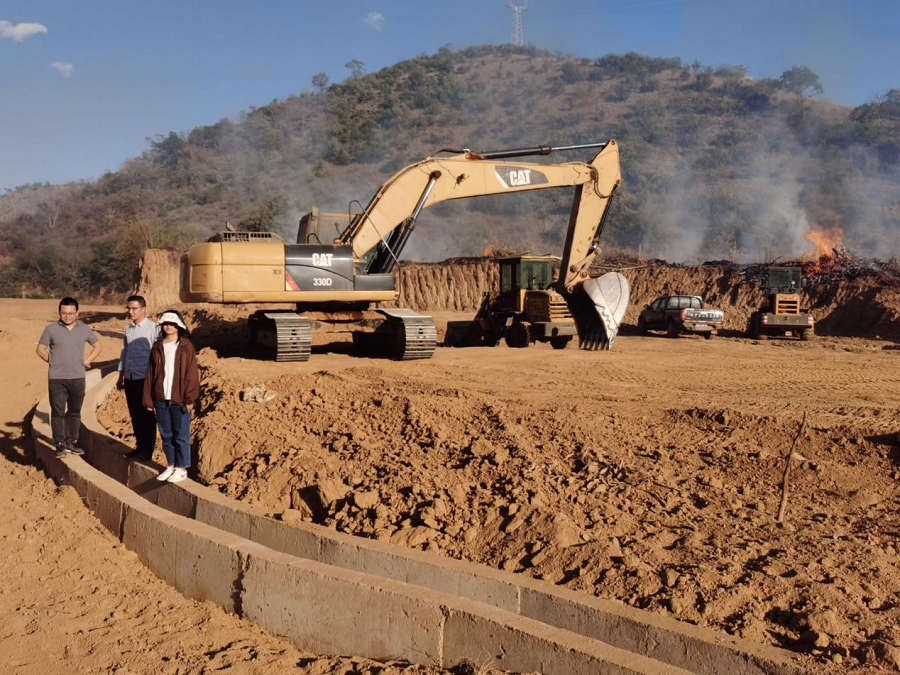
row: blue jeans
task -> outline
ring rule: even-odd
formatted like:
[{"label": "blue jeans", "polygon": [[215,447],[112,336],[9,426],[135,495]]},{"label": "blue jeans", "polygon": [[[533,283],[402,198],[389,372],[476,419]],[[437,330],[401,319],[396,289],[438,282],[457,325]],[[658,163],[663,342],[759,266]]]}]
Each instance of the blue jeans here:
[{"label": "blue jeans", "polygon": [[191,464],[190,445],[190,429],[191,413],[189,408],[166,401],[155,402],[156,420],[168,466],[173,466],[181,468],[189,468]]}]

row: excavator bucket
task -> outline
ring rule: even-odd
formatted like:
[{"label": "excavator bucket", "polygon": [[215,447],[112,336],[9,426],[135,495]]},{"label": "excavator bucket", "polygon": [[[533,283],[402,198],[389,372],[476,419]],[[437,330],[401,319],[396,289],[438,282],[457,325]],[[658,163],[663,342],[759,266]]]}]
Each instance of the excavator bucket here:
[{"label": "excavator bucket", "polygon": [[599,277],[589,279],[582,284],[581,288],[567,298],[570,310],[575,320],[579,337],[579,347],[587,350],[610,349],[618,331],[628,305],[630,288],[627,279],[619,272],[610,272]]}]

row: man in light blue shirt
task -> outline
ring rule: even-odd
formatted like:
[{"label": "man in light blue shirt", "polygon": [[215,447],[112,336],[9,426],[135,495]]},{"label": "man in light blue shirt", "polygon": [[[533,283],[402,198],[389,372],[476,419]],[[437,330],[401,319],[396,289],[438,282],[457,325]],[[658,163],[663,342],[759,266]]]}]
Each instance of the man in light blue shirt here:
[{"label": "man in light blue shirt", "polygon": [[142,399],[145,377],[149,362],[151,347],[160,334],[158,324],[147,317],[146,299],[139,295],[131,295],[126,302],[126,310],[131,321],[126,328],[120,360],[118,366],[119,375],[117,385],[118,389],[124,389],[136,442],[136,448],[126,456],[144,460],[151,460],[156,440],[156,422],[154,413],[143,406]]}]

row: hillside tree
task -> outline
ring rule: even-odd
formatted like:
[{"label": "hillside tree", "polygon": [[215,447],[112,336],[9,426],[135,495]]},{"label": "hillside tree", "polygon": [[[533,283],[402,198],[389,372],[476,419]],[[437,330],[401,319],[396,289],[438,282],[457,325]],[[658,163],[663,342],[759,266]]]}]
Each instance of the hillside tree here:
[{"label": "hillside tree", "polygon": [[785,90],[795,94],[798,101],[799,118],[802,122],[807,112],[807,97],[823,94],[824,90],[817,74],[807,67],[795,65],[789,70],[783,72],[780,78],[780,84]]},{"label": "hillside tree", "polygon": [[357,59],[352,59],[345,64],[345,67],[351,71],[351,78],[357,78],[361,76],[364,70],[364,63]]},{"label": "hillside tree", "polygon": [[329,82],[329,78],[327,74],[323,72],[320,72],[312,76],[312,83],[320,92],[325,90],[328,86]]},{"label": "hillside tree", "polygon": [[793,93],[802,98],[806,96],[821,95],[824,91],[820,81],[819,76],[806,66],[795,66],[788,70],[783,72],[780,79],[783,88]]}]

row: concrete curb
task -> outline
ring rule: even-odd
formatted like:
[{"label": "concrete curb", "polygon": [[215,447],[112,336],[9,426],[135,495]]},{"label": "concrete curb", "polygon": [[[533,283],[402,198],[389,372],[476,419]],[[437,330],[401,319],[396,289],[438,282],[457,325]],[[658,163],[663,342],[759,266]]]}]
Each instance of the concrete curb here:
[{"label": "concrete curb", "polygon": [[[803,672],[792,654],[610,601],[591,597],[521,576],[378,541],[345,535],[310,523],[287,524],[192,481],[171,485],[154,481],[158,466],[125,460],[122,446],[97,423],[95,410],[115,384],[115,377],[92,372],[83,412],[84,444],[90,466],[75,457],[57,461],[45,444],[42,460],[56,479],[73,484],[100,521],[156,573],[189,597],[211,600],[308,649],[328,653],[357,653],[378,658],[395,657],[450,666],[464,659],[504,668],[553,672],[669,672],[762,674]],[[360,638],[360,620],[382,636],[391,646],[387,653]],[[399,632],[384,615],[371,624],[361,618],[375,612],[394,616],[394,609],[407,619]],[[349,599],[337,614],[327,609],[328,597]],[[47,422],[45,399],[35,414],[35,429]],[[310,594],[308,584],[330,586],[328,594]],[[427,631],[438,631],[441,649],[433,646]],[[311,608],[309,620],[298,616],[296,606]],[[52,464],[65,465],[64,475],[55,475]],[[35,434],[36,452],[42,445]]]}]

